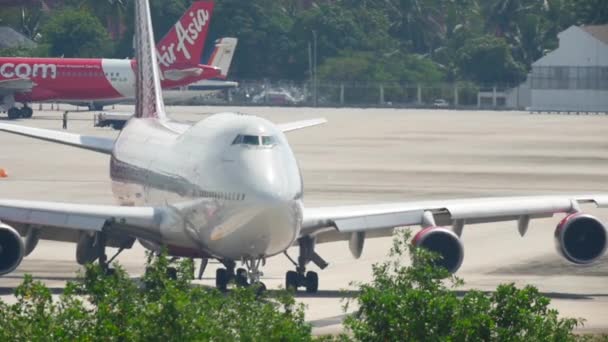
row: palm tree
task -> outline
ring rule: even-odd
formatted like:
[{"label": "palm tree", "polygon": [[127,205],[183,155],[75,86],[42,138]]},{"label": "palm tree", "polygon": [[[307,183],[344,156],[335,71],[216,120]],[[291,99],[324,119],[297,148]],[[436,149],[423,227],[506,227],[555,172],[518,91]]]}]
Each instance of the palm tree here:
[{"label": "palm tree", "polygon": [[391,25],[390,30],[391,34],[402,41],[408,42],[413,52],[420,53],[430,53],[444,40],[446,33],[445,19],[443,10],[446,1],[442,0],[385,0],[387,11]]},{"label": "palm tree", "polygon": [[121,39],[125,29],[124,20],[127,3],[130,0],[81,0],[80,7],[89,9],[93,13],[102,21],[106,23],[106,28],[114,40]]}]

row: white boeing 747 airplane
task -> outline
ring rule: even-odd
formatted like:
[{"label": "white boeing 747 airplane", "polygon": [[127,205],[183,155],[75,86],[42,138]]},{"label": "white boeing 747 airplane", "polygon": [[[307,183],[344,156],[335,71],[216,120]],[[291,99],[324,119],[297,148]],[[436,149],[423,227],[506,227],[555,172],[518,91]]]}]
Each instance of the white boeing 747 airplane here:
[{"label": "white boeing 747 airplane", "polygon": [[[0,199],[0,275],[13,271],[41,239],[77,242],[76,259],[80,264],[97,260],[107,268],[106,247],[130,248],[136,240],[150,250],[159,251],[165,247],[172,256],[220,260],[226,268],[217,269],[216,286],[224,291],[231,280],[241,285],[260,283],[261,267],[266,258],[283,253],[292,245],[299,245],[299,257],[294,261],[295,269],[286,273],[285,284],[288,288],[304,287],[310,293],[318,290],[318,275],[314,272],[305,272],[310,261],[323,269],[327,264],[315,251],[315,244],[341,240],[347,241],[354,258],[361,256],[365,238],[390,235],[395,227],[418,225],[422,227],[412,242],[443,255],[442,265],[456,273],[464,258],[463,244],[459,238],[465,225],[514,220],[523,236],[532,219],[561,213],[566,216],[558,225],[555,233],[558,249],[566,259],[576,264],[588,264],[602,256],[608,246],[606,228],[597,218],[581,212],[580,204],[593,203],[601,207],[608,206],[608,194],[491,198],[312,208],[303,206],[303,185],[297,162],[284,133],[323,123],[323,119],[276,125],[262,118],[228,113],[215,114],[193,125],[187,125],[170,120],[166,115],[162,100],[148,0],[136,0],[136,44],[138,63],[136,90],[136,113],[115,140],[0,123],[1,130],[110,155],[112,188],[119,205],[115,206],[8,200]],[[247,267],[235,270],[237,262],[241,262]]]}]

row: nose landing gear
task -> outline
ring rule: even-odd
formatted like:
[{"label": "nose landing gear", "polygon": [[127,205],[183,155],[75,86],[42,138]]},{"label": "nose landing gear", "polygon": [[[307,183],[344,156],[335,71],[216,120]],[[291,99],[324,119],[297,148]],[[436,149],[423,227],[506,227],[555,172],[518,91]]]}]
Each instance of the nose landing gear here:
[{"label": "nose landing gear", "polygon": [[264,274],[260,270],[260,266],[265,265],[265,258],[250,258],[248,259],[243,259],[243,263],[246,267],[246,269],[242,268],[238,268],[235,273],[235,262],[226,260],[222,262],[226,268],[219,268],[216,272],[216,285],[217,289],[223,292],[227,291],[227,287],[231,281],[234,281],[235,285],[242,287],[251,286],[257,286],[258,291],[266,291],[266,285],[260,281],[260,277]]},{"label": "nose landing gear", "polygon": [[256,259],[245,259],[244,262],[246,266],[248,271],[247,273],[247,277],[249,281],[249,285],[258,287],[257,290],[260,291],[266,291],[266,285],[260,281],[260,277],[264,274],[259,270],[260,265],[265,265],[265,258],[258,258]]},{"label": "nose landing gear", "polygon": [[307,293],[316,293],[318,290],[318,273],[311,271],[306,272],[306,265],[311,262],[312,262],[320,268],[325,269],[329,264],[319,256],[314,250],[315,242],[314,238],[308,236],[299,239],[300,254],[297,263],[285,252],[286,257],[293,263],[296,268],[296,271],[287,271],[285,278],[285,287],[289,290],[297,291],[299,287],[305,287]]}]

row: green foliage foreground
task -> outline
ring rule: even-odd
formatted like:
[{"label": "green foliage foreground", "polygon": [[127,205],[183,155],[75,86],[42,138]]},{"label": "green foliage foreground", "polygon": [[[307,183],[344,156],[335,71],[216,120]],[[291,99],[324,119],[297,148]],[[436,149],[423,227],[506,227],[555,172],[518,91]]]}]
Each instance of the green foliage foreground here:
[{"label": "green foliage foreground", "polygon": [[[462,281],[443,269],[434,265],[438,257],[424,250],[412,247],[409,243],[410,232],[401,233],[395,240],[391,252],[392,260],[373,266],[373,283],[360,285],[360,293],[355,300],[359,306],[358,313],[347,318],[345,324],[358,341],[573,341],[579,338],[572,330],[583,321],[570,318],[559,318],[558,311],[549,308],[550,300],[544,296],[532,285],[519,290],[514,284],[500,285],[494,293],[488,294],[476,290],[467,291],[462,298],[454,290],[462,285]],[[401,256],[408,252],[414,266],[403,265]]]},{"label": "green foliage foreground", "polygon": [[210,341],[308,340],[311,335],[310,326],[304,322],[303,306],[296,304],[292,296],[280,295],[275,299],[257,298],[254,289],[236,289],[228,294],[223,294],[214,289],[190,285],[193,272],[193,263],[189,260],[179,263],[177,280],[173,280],[167,276],[168,260],[165,256],[149,257],[147,271],[140,281],[131,279],[123,269],[117,266],[115,274],[108,276],[97,266],[88,266],[77,282],[68,284],[63,294],[53,301],[49,288],[27,276],[15,293],[17,301],[14,305],[0,304],[0,341],[71,341],[75,340],[98,341]]},{"label": "green foliage foreground", "polygon": [[[69,340],[102,341],[210,341],[303,341],[312,340],[310,325],[305,322],[303,306],[297,304],[290,293],[272,291],[272,296],[256,296],[255,289],[237,288],[226,294],[204,287],[192,285],[193,264],[189,259],[179,263],[175,281],[167,276],[170,264],[167,257],[149,255],[145,276],[140,279],[133,280],[120,266],[112,275],[107,275],[97,266],[87,266],[76,282],[69,282],[61,295],[53,299],[50,289],[28,276],[16,290],[16,303],[11,305],[0,302],[0,341],[65,341]],[[402,233],[395,238],[390,261],[373,266],[373,282],[359,286],[360,293],[346,305],[356,304],[358,311],[345,320],[346,335],[322,337],[321,340],[394,341],[570,341],[578,339],[572,332],[580,320],[559,318],[557,311],[549,308],[549,301],[531,285],[521,290],[512,285],[501,285],[495,293],[488,294],[477,291],[470,291],[460,297],[453,289],[463,282],[434,265],[436,257],[409,244],[409,233]],[[413,261],[411,266],[402,263],[403,256],[408,253]]]}]

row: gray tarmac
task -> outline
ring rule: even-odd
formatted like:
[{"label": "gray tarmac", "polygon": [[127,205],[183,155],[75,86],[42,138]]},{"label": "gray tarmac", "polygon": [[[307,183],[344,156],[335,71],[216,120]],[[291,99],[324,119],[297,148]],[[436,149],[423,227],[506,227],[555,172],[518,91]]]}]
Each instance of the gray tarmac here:
[{"label": "gray tarmac", "polygon": [[[330,121],[325,125],[289,133],[288,138],[300,162],[305,183],[305,204],[309,206],[494,196],[597,192],[608,192],[608,140],[605,135],[608,120],[606,116],[533,115],[523,112],[367,109],[168,107],[168,112],[179,120],[199,120],[212,113],[223,111],[235,111],[263,116],[277,123],[325,116]],[[463,289],[493,290],[499,283],[533,284],[552,299],[552,304],[564,316],[585,318],[586,322],[581,332],[608,332],[608,257],[589,267],[576,267],[565,262],[555,251],[552,233],[560,217],[533,221],[527,236],[520,238],[515,222],[469,226],[464,230],[465,261],[458,274],[466,283]],[[108,157],[103,155],[0,132],[0,166],[10,174],[8,178],[0,180],[0,194],[4,198],[107,204],[113,203],[108,174]],[[320,271],[320,292],[314,295],[299,294],[297,298],[307,306],[307,319],[314,325],[316,334],[338,332],[343,318],[343,289],[354,290],[351,282],[365,282],[371,280],[371,264],[384,261],[391,244],[391,238],[367,239],[362,259],[352,259],[346,241],[318,245],[318,253],[331,264],[327,269]],[[0,294],[4,300],[12,301],[11,292],[27,272],[44,282],[59,294],[67,280],[74,279],[78,266],[75,262],[75,246],[67,243],[42,242],[15,272],[0,278]],[[114,137],[118,132],[105,128],[94,128],[92,112],[70,113],[69,132]],[[283,286],[285,272],[293,267],[283,255],[269,259],[264,271],[263,281],[272,289]],[[14,123],[43,128],[61,129],[61,111],[37,111],[32,119]],[[125,252],[117,260],[135,276],[143,272],[144,249],[138,245]],[[213,285],[216,265],[211,263],[201,284]],[[608,211],[588,207],[589,212],[608,222]],[[131,111],[131,106],[117,106],[116,111]],[[296,257],[297,250],[293,248],[289,253]]]}]

